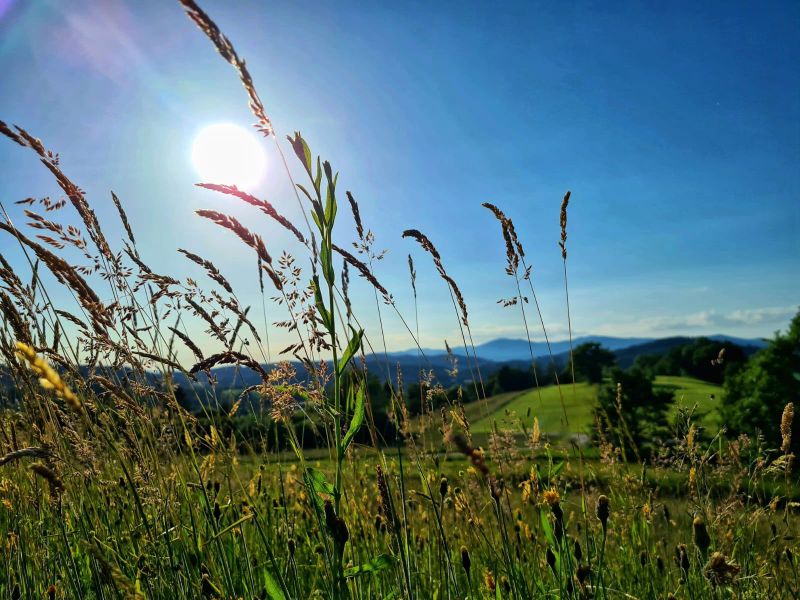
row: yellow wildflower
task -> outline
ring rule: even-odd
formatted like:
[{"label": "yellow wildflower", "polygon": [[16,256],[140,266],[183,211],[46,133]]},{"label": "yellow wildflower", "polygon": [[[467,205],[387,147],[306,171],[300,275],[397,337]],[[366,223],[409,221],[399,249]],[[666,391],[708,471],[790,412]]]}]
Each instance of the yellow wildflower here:
[{"label": "yellow wildflower", "polygon": [[560,493],[554,488],[552,488],[543,492],[543,499],[548,505],[552,507],[560,502]]}]

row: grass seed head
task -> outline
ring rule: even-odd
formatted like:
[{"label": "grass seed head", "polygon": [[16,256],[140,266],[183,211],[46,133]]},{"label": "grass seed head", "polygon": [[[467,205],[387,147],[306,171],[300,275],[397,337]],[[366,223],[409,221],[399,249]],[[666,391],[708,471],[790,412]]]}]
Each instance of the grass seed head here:
[{"label": "grass seed head", "polygon": [[791,446],[792,430],[792,426],[794,415],[794,407],[792,402],[788,402],[784,408],[781,419],[780,428],[782,439],[781,449],[784,454],[788,454]]},{"label": "grass seed head", "polygon": [[604,530],[607,528],[607,522],[610,515],[610,502],[608,497],[604,495],[600,495],[597,500],[596,509],[596,515],[602,526]]}]

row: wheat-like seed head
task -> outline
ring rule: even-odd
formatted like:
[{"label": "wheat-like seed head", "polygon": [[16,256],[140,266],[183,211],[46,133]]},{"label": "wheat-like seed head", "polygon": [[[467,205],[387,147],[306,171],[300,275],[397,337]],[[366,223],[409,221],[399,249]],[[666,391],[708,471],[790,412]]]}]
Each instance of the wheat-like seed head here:
[{"label": "wheat-like seed head", "polygon": [[792,402],[788,402],[784,408],[781,419],[780,428],[782,439],[782,444],[781,449],[784,453],[788,453],[791,446],[792,430],[792,426],[794,415],[794,407]]},{"label": "wheat-like seed head", "polygon": [[81,406],[80,400],[64,382],[59,375],[45,360],[38,356],[35,350],[31,346],[20,341],[16,341],[16,351],[18,358],[26,362],[28,366],[39,378],[39,382],[42,387],[46,389],[53,390],[57,396],[63,399],[69,406],[75,410],[79,410]]}]

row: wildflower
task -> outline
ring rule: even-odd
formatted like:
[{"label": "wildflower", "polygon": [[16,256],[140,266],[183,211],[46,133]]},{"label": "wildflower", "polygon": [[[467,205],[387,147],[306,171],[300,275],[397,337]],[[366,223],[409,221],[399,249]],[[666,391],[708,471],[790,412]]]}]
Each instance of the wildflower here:
[{"label": "wildflower", "polygon": [[48,596],[48,600],[55,600],[56,594],[56,589],[55,585],[51,584],[48,588],[47,594]]},{"label": "wildflower", "polygon": [[703,519],[702,517],[698,515],[693,519],[693,536],[695,544],[705,557],[711,543],[711,539]]},{"label": "wildflower", "polygon": [[582,558],[582,549],[580,544],[578,540],[574,540],[574,556],[576,560],[576,561],[580,562]]},{"label": "wildflower", "polygon": [[496,584],[493,573],[487,570],[484,574],[484,584],[489,591],[494,592],[496,588]]},{"label": "wildflower", "polygon": [[608,497],[604,495],[600,495],[597,500],[596,509],[596,515],[602,526],[605,533],[607,527],[607,523],[610,513],[610,505]]},{"label": "wildflower", "polygon": [[554,488],[552,488],[543,492],[543,499],[548,505],[552,507],[560,503],[560,493]]},{"label": "wildflower", "polygon": [[740,566],[730,560],[723,554],[718,552],[714,552],[704,569],[704,576],[715,586],[726,585],[731,583],[740,570]]},{"label": "wildflower", "polygon": [[39,384],[46,389],[53,390],[58,398],[62,398],[71,409],[78,410],[81,404],[79,399],[63,381],[58,374],[45,360],[38,356],[32,347],[22,342],[16,341],[16,353],[19,358],[27,363],[28,367],[39,377]]},{"label": "wildflower", "polygon": [[442,500],[443,500],[447,494],[448,490],[448,481],[446,477],[442,477],[440,481],[440,488],[439,486],[440,496]]},{"label": "wildflower", "polygon": [[688,485],[690,493],[693,493],[696,483],[696,470],[693,465],[690,469],[689,474]]}]

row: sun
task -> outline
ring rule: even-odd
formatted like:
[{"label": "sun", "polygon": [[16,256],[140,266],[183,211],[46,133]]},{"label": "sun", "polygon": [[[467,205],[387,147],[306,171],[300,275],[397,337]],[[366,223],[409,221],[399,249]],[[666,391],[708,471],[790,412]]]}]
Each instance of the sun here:
[{"label": "sun", "polygon": [[250,191],[262,181],[266,170],[267,156],[257,137],[253,133],[238,125],[227,123],[206,126],[196,136],[192,145],[192,164],[203,182],[231,185]]}]

